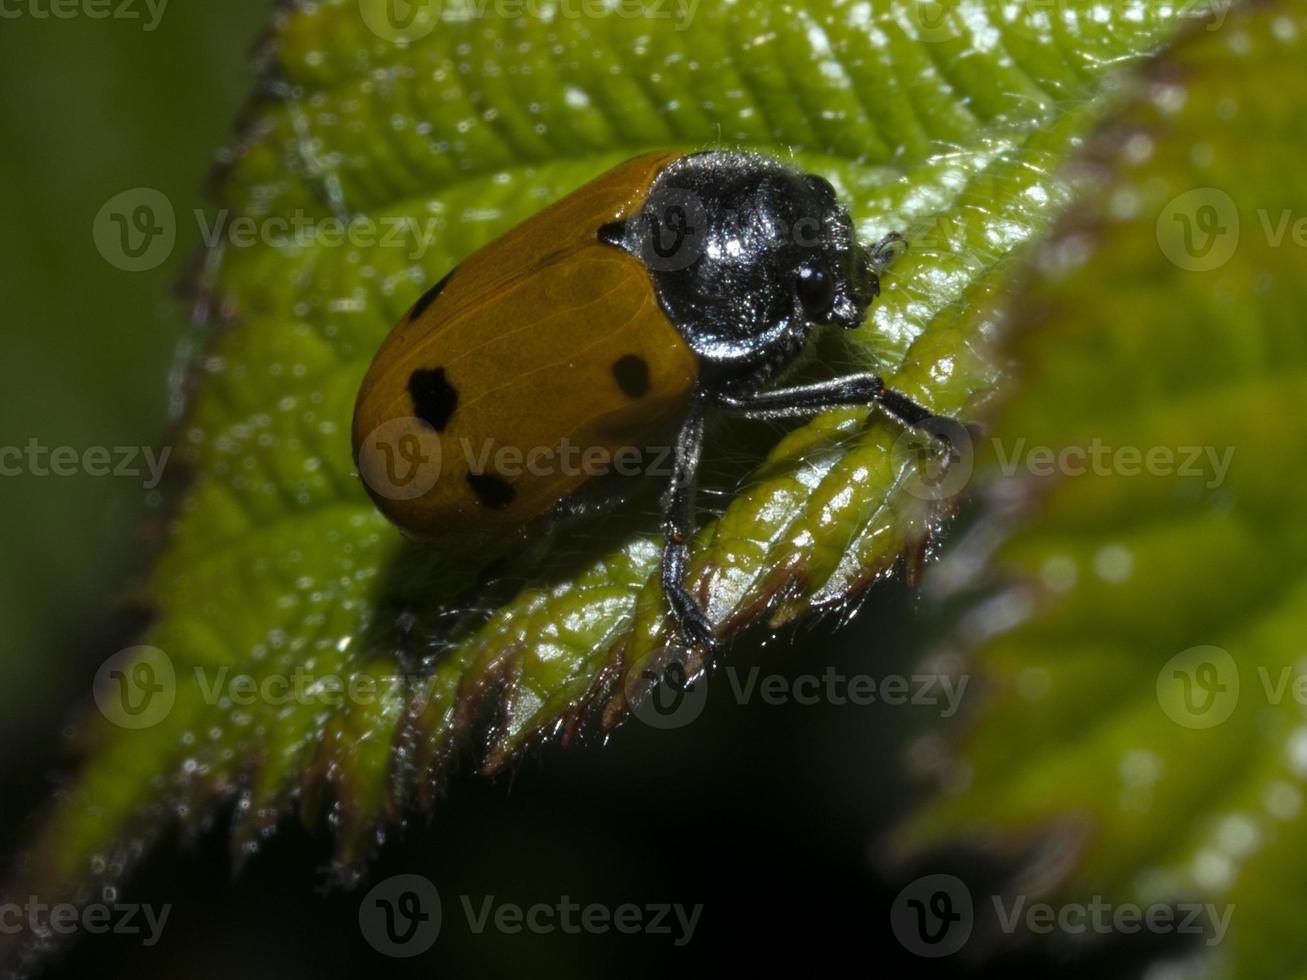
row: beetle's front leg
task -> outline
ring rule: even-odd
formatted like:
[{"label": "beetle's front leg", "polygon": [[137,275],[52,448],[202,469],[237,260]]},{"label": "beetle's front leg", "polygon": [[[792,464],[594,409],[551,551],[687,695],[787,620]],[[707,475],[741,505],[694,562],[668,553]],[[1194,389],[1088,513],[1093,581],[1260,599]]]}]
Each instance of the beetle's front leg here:
[{"label": "beetle's front leg", "polygon": [[877,404],[890,415],[909,427],[920,428],[936,417],[928,410],[905,396],[886,387],[879,377],[868,373],[860,373],[822,382],[741,395],[722,394],[717,397],[718,404],[730,410],[739,412],[750,418],[781,418],[810,415],[836,407]]},{"label": "beetle's front leg", "polygon": [[661,582],[672,612],[688,643],[712,649],[716,643],[716,635],[711,622],[686,588],[684,582],[689,556],[689,542],[693,532],[695,488],[703,444],[705,400],[702,396],[696,400],[681,426],[675,441],[672,478],[662,498],[662,507],[665,538],[661,567]]},{"label": "beetle's front leg", "polygon": [[906,427],[928,435],[942,453],[944,466],[952,466],[969,454],[973,438],[972,430],[952,418],[936,415],[907,397],[886,387],[879,377],[869,374],[856,374],[824,382],[736,396],[718,395],[717,403],[727,409],[739,412],[749,418],[781,418],[812,414],[836,407],[875,404]]}]

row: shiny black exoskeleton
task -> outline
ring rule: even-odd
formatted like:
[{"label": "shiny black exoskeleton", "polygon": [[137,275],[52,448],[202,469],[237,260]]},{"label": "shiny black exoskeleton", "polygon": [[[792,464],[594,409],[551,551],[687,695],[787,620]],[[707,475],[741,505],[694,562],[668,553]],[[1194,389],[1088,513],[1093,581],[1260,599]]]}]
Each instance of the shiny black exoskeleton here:
[{"label": "shiny black exoskeleton", "polygon": [[907,426],[921,426],[933,417],[925,408],[888,389],[875,374],[857,374],[814,384],[765,390],[765,386],[798,357],[812,329],[822,325],[859,327],[879,290],[879,275],[904,242],[894,233],[869,248],[858,242],[849,213],[828,181],[756,154],[715,151],[686,155],[669,164],[656,178],[638,216],[601,227],[599,238],[638,257],[647,266],[662,308],[701,362],[699,390],[676,439],[674,475],[663,499],[666,538],[661,575],[673,611],[690,641],[710,645],[716,640],[711,623],[683,586],[692,527],[695,478],[701,455],[705,413],[716,406],[755,418],[791,417],[851,404],[878,404]]}]

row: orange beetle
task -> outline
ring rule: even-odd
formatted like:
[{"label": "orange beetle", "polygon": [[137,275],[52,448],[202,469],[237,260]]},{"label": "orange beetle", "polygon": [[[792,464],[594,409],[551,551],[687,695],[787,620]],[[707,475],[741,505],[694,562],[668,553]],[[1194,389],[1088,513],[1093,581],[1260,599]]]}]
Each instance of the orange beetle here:
[{"label": "orange beetle", "polygon": [[467,529],[506,533],[559,509],[594,475],[592,467],[559,464],[567,446],[608,461],[628,447],[643,447],[662,429],[675,424],[672,479],[663,497],[666,539],[661,577],[669,602],[689,642],[712,645],[712,625],[683,586],[705,413],[717,408],[762,418],[810,414],[838,405],[877,403],[908,426],[925,426],[931,413],[865,373],[787,389],[769,386],[794,361],[817,325],[859,326],[879,289],[879,274],[903,241],[895,234],[868,248],[857,241],[849,215],[827,181],[759,155],[721,151],[687,154],[663,151],[637,157],[602,175],[475,252],[423,295],[384,341],[359,389],[352,438],[360,472],[377,506],[393,523],[413,535],[436,537]]}]

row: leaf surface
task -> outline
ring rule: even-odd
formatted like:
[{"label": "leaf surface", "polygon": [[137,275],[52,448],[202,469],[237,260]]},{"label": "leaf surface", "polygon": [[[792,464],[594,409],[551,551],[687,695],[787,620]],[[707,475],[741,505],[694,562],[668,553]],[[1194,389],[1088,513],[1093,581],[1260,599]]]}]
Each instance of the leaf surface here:
[{"label": "leaf surface", "polygon": [[1094,187],[1042,251],[1030,284],[1011,305],[1012,358],[1023,366],[1023,378],[1003,407],[979,471],[997,485],[1010,529],[978,578],[985,598],[962,620],[974,672],[987,681],[988,699],[971,728],[947,758],[933,756],[944,792],[907,825],[899,843],[916,848],[953,839],[1012,848],[1049,833],[1069,859],[1040,891],[1061,902],[1202,903],[1230,917],[1227,935],[1210,928],[1194,938],[1204,974],[1254,979],[1304,975],[1303,946],[1291,914],[1307,865],[1301,845],[1307,749],[1302,680],[1307,601],[1302,575],[1307,532],[1300,505],[1307,431],[1307,341],[1300,315],[1307,288],[1307,239],[1293,237],[1294,210],[1307,191],[1298,151],[1307,135],[1307,6],[1289,1],[1234,10],[1220,31],[1194,30],[1139,75],[1123,108],[1090,140],[1080,166]]},{"label": "leaf surface", "polygon": [[[991,300],[1005,289],[1019,251],[1043,234],[1073,189],[1058,169],[1110,101],[1116,66],[1152,52],[1186,14],[1159,0],[1118,7],[1071,0],[1056,11],[995,1],[929,6],[903,2],[701,2],[686,16],[570,16],[565,5],[537,4],[547,15],[504,19],[463,7],[427,5],[402,33],[385,26],[382,0],[285,4],[262,50],[263,80],[213,186],[222,219],[232,223],[207,258],[199,290],[215,334],[200,363],[179,442],[195,475],[143,597],[158,615],[144,642],[160,654],[130,655],[101,673],[102,687],[163,684],[170,708],[148,728],[122,728],[119,707],[91,717],[82,736],[88,760],[49,814],[27,861],[32,888],[50,896],[118,880],[164,824],[200,825],[221,801],[236,801],[232,851],[245,856],[294,808],[310,824],[325,812],[336,832],[340,871],[347,875],[414,802],[429,806],[449,759],[477,732],[476,755],[492,769],[543,737],[575,734],[588,713],[614,724],[672,638],[657,582],[658,520],[648,507],[552,544],[524,571],[514,564],[468,600],[479,569],[471,556],[407,544],[372,508],[352,468],[348,430],[356,388],[377,345],[413,300],[465,255],[601,171],[648,148],[750,147],[782,156],[831,179],[868,240],[898,229],[913,245],[886,279],[884,295],[865,328],[822,343],[820,370],[871,369],[937,412],[966,417],[996,389],[1002,372],[988,357]],[[735,424],[716,433],[705,471],[705,524],[695,546],[694,583],[723,633],[842,605],[905,555],[918,558],[941,514],[933,501],[904,487],[917,470],[913,456],[893,450],[899,431],[866,411],[842,411],[786,432]]]}]

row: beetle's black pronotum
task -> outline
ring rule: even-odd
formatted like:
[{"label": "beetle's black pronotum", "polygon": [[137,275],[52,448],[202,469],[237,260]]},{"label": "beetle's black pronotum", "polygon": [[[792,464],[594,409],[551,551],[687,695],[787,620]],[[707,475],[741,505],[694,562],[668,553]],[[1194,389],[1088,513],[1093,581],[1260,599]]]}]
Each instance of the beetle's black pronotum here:
[{"label": "beetle's black pronotum", "polygon": [[665,543],[661,577],[671,608],[692,642],[712,643],[712,625],[683,585],[693,521],[694,478],[702,452],[704,412],[717,407],[755,418],[774,418],[810,414],[841,405],[876,403],[905,424],[915,427],[932,417],[926,409],[886,387],[875,374],[856,374],[814,384],[766,390],[766,386],[798,357],[813,327],[830,324],[849,329],[860,326],[880,289],[879,276],[904,240],[893,232],[869,248],[857,240],[850,215],[827,180],[754,154],[727,152],[690,153],[668,165],[657,177],[638,216],[601,227],[600,238],[635,255],[648,268],[661,306],[700,361],[699,383],[675,444],[675,475],[663,498]]}]

